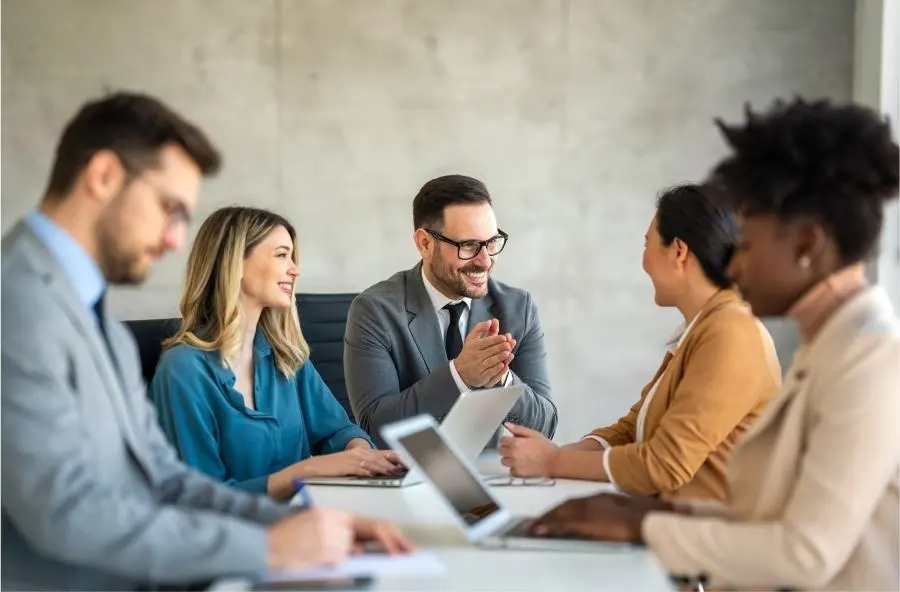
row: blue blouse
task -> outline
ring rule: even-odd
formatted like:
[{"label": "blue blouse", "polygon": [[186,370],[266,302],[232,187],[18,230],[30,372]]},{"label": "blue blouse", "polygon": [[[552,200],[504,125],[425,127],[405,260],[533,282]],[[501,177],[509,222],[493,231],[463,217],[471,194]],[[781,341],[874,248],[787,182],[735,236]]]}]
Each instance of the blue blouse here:
[{"label": "blue blouse", "polygon": [[342,451],[351,440],[362,437],[373,445],[368,435],[351,421],[309,360],[290,378],[286,378],[276,366],[272,347],[259,329],[254,344],[254,393],[256,410],[246,408],[242,394],[234,389],[235,375],[222,361],[219,352],[206,352],[182,343],[164,352],[149,387],[149,396],[156,407],[160,425],[185,463],[216,479],[250,492],[266,493],[269,475],[315,454],[325,454]]}]

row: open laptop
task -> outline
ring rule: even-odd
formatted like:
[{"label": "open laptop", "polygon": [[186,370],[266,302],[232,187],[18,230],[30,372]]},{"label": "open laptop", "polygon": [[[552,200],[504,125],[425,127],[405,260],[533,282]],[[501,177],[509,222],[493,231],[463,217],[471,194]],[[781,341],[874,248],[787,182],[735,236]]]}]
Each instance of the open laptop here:
[{"label": "open laptop", "polygon": [[[524,391],[524,383],[512,386],[472,391],[461,394],[440,426],[445,434],[454,441],[462,455],[473,462],[476,460],[511,409]],[[317,485],[365,486],[384,487],[403,487],[423,482],[424,478],[421,473],[411,468],[407,472],[396,475],[368,477],[321,477],[305,479],[306,484]]]},{"label": "open laptop", "polygon": [[531,535],[528,531],[534,519],[512,516],[491,493],[490,488],[483,483],[470,460],[462,456],[458,448],[429,415],[421,415],[383,427],[382,435],[392,448],[403,454],[405,459],[434,486],[443,502],[451,511],[461,529],[470,541],[479,546],[503,549],[577,551],[622,550],[634,548],[626,544],[574,539],[544,538]]}]

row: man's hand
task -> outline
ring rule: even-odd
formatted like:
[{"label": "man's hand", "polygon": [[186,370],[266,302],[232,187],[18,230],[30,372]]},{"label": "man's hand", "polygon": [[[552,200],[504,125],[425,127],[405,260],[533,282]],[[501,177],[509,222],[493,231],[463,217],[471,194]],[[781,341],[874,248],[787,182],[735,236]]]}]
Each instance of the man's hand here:
[{"label": "man's hand", "polygon": [[502,464],[510,469],[511,474],[516,477],[546,477],[553,476],[553,468],[559,453],[559,447],[548,439],[542,434],[534,430],[506,422],[505,427],[512,433],[513,437],[506,436],[500,439],[499,451]]},{"label": "man's hand", "polygon": [[510,334],[499,334],[499,322],[496,318],[476,324],[466,338],[459,356],[454,361],[456,370],[460,377],[470,388],[489,387],[497,385],[504,379],[509,369],[509,365],[515,357],[512,351],[516,343]]},{"label": "man's hand", "polygon": [[356,517],[353,522],[356,543],[355,551],[360,553],[365,543],[376,543],[380,551],[390,554],[401,554],[415,551],[414,547],[394,525],[385,522]]},{"label": "man's hand", "polygon": [[288,569],[334,565],[345,559],[352,550],[355,537],[355,522],[351,515],[343,511],[327,509],[312,509],[295,514],[280,521],[268,528],[268,567],[272,569]]}]

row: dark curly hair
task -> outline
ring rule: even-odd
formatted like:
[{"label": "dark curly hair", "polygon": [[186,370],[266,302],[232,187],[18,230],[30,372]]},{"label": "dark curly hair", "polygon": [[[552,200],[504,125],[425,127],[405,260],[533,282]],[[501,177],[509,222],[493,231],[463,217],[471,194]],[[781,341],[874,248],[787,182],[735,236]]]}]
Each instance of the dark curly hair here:
[{"label": "dark curly hair", "polygon": [[718,118],[715,122],[732,150],[732,154],[716,165],[711,174],[710,182],[720,187],[738,210],[749,215],[768,213],[777,215],[782,221],[806,216],[815,218],[832,234],[844,263],[848,264],[866,259],[872,253],[881,230],[884,202],[897,196],[900,155],[897,143],[892,139],[889,122],[871,110],[858,105],[835,105],[826,100],[808,101],[798,98],[789,103],[779,100],[765,113],[754,113],[748,105],[745,109],[746,121],[741,125],[728,125]]}]

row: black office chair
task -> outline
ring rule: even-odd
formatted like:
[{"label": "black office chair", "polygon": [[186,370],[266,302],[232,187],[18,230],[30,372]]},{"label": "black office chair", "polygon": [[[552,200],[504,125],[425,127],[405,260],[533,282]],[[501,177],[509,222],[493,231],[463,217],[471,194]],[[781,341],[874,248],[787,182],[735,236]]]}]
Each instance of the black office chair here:
[{"label": "black office chair", "polygon": [[180,319],[174,318],[167,319],[154,319],[125,321],[126,326],[130,329],[135,338],[139,351],[143,376],[146,384],[149,384],[155,372],[162,350],[162,342],[176,333]]},{"label": "black office chair", "polygon": [[[349,308],[356,294],[346,293],[342,294],[297,294],[296,299],[301,328],[310,348],[310,358],[326,384],[353,421],[354,419],[347,392],[343,368],[343,339]],[[148,385],[151,381],[159,360],[162,342],[177,331],[179,318],[135,320],[125,322],[134,335],[139,349],[143,376]]]},{"label": "black office chair", "polygon": [[304,336],[310,348],[310,358],[339,403],[343,406],[351,420],[355,421],[346,387],[343,364],[343,341],[349,309],[356,294],[350,293],[341,294],[297,294],[296,298],[301,327]]}]

